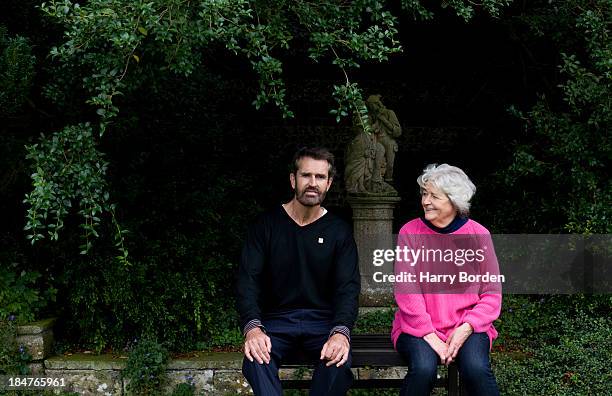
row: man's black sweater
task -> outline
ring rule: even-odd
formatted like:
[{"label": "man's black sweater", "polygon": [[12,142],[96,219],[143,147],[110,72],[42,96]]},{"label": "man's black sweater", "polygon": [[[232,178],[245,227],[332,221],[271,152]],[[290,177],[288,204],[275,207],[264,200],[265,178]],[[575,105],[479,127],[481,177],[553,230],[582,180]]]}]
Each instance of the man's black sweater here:
[{"label": "man's black sweater", "polygon": [[283,207],[279,206],[261,215],[249,229],[243,250],[238,276],[237,293],[238,299],[237,303],[242,328],[253,319],[262,320],[262,314],[279,312],[292,309],[326,309],[333,313],[332,326],[345,326],[351,330],[357,317],[360,283],[357,250],[350,227],[342,220],[329,212],[310,224],[301,227],[288,215]]}]

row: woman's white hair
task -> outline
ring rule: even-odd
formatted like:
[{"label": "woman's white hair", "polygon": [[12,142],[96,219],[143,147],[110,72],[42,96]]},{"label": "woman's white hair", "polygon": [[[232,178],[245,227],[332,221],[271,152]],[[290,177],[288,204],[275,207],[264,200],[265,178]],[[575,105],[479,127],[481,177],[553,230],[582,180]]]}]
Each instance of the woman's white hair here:
[{"label": "woman's white hair", "polygon": [[417,182],[423,190],[426,184],[430,183],[435,187],[441,190],[447,195],[453,205],[461,216],[466,217],[469,213],[470,201],[476,191],[476,187],[462,169],[446,164],[436,165],[438,164],[428,164],[421,175],[417,178]]}]

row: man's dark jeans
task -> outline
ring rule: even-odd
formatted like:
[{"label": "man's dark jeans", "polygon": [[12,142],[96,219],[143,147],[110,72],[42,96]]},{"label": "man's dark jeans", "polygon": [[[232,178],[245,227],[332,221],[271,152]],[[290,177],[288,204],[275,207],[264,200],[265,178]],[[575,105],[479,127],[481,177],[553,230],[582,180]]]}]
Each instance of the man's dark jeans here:
[{"label": "man's dark jeans", "polygon": [[[459,350],[456,361],[459,369],[460,378],[470,396],[491,396],[500,395],[489,361],[489,352],[490,342],[487,333],[472,333]],[[437,367],[440,360],[437,354],[424,339],[402,333],[397,341],[396,350],[407,360],[409,367],[409,371],[404,380],[400,395],[407,396],[429,395],[433,389],[437,376]]]},{"label": "man's dark jeans", "polygon": [[278,369],[286,357],[300,348],[315,365],[310,393],[313,396],[333,395],[344,396],[352,384],[353,376],[350,368],[351,358],[341,367],[332,366],[326,367],[325,362],[320,360],[321,349],[328,338],[331,327],[332,312],[323,310],[299,309],[265,315],[262,319],[262,323],[266,330],[266,334],[270,337],[272,348],[270,364],[260,364],[255,360],[251,363],[245,356],[242,369],[245,377],[253,389],[255,395],[268,396],[282,395],[282,389],[278,374]]}]

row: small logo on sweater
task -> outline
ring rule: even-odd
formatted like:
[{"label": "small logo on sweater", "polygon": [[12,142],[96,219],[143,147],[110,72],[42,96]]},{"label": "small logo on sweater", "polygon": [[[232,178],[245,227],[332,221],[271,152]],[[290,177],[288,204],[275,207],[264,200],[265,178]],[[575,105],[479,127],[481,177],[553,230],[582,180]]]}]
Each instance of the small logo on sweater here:
[{"label": "small logo on sweater", "polygon": [[324,239],[321,237],[318,238],[318,243],[321,244],[325,243],[324,242]]}]

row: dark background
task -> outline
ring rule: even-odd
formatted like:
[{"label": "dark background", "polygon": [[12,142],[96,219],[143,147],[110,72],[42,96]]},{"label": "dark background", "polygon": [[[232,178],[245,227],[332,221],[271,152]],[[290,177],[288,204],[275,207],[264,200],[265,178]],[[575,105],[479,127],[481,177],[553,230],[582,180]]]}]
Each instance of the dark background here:
[{"label": "dark background", "polygon": [[[329,111],[335,104],[331,96],[332,85],[343,82],[342,72],[334,66],[313,64],[298,45],[283,61],[290,107],[296,115],[294,119],[283,120],[278,110],[269,106],[258,112],[251,104],[256,94],[257,83],[248,63],[221,51],[210,52],[202,69],[188,80],[171,76],[154,87],[143,85],[137,94],[120,103],[120,119],[102,143],[112,167],[110,174],[121,208],[127,212],[144,207],[140,199],[155,201],[156,189],[166,190],[171,183],[177,198],[225,177],[239,179],[246,190],[235,196],[253,200],[266,208],[289,198],[287,164],[295,148],[301,145],[325,145],[336,154],[341,173],[344,150],[352,136],[348,118],[337,124]],[[507,17],[502,20],[480,15],[467,24],[448,11],[439,13],[434,21],[416,22],[406,15],[399,23],[403,53],[393,57],[388,64],[368,64],[349,72],[352,79],[360,83],[365,95],[381,94],[385,105],[396,112],[403,129],[395,166],[395,185],[403,199],[396,213],[396,228],[419,212],[416,178],[426,164],[445,162],[463,168],[478,187],[473,214],[484,223],[492,223],[490,207],[507,198],[493,190],[492,175],[510,165],[514,146],[524,132],[521,123],[506,110],[512,105],[522,109],[531,108],[540,93],[552,92],[556,86],[558,55],[546,39],[527,39],[524,31]],[[28,189],[27,166],[23,160],[23,144],[37,139],[40,132],[49,133],[70,122],[83,121],[80,117],[89,110],[86,105],[76,114],[59,113],[36,92],[32,92],[31,105],[22,113],[2,122],[6,154],[16,161],[3,164],[11,168],[3,179],[3,212],[10,216],[5,226],[24,224],[19,200]],[[46,54],[51,44],[56,44],[61,37],[57,27],[49,26],[32,7],[10,1],[3,5],[0,21],[11,34],[20,34],[32,39],[38,62],[46,66],[52,64]],[[349,216],[342,192],[340,174],[326,204]],[[148,196],[130,197],[136,182]],[[41,86],[48,75],[42,67],[36,77]],[[515,4],[507,14],[521,14],[523,5]]]},{"label": "dark background", "polygon": [[[246,226],[260,211],[291,199],[288,178],[289,160],[300,145],[324,145],[334,152],[340,172],[324,205],[350,221],[351,211],[345,200],[342,179],[344,149],[353,136],[349,119],[337,123],[329,111],[336,106],[331,94],[333,84],[343,84],[344,76],[336,66],[311,63],[299,41],[283,59],[289,106],[296,118],[283,120],[279,110],[269,105],[257,111],[252,104],[259,86],[249,64],[216,47],[205,50],[203,66],[188,78],[168,74],[142,84],[133,94],[119,98],[120,115],[99,143],[109,162],[108,180],[120,223],[130,231],[126,241],[136,267],[125,269],[112,261],[116,254],[109,220],[104,223],[91,255],[79,256],[80,219],[71,214],[58,242],[41,241],[32,247],[26,239],[24,195],[32,189],[25,146],[68,125],[94,119],[92,108],[84,103],[87,93],[76,87],[59,107],[41,94],[57,66],[47,53],[62,40],[61,30],[42,19],[32,1],[8,1],[0,5],[0,24],[6,26],[9,34],[28,36],[37,60],[35,82],[23,110],[0,121],[0,249],[4,262],[15,262],[24,270],[41,272],[38,288],[57,288],[57,298],[39,313],[61,316],[57,337],[72,344],[125,345],[128,336],[151,329],[177,349],[193,347],[183,343],[196,339],[192,325],[193,309],[201,309],[208,332],[199,338],[207,340],[235,325],[233,314],[217,319],[233,308],[231,285]],[[557,87],[559,56],[548,39],[528,36],[526,27],[512,21],[523,12],[524,4],[515,4],[502,20],[480,15],[466,24],[449,11],[440,11],[432,22],[416,22],[407,16],[399,22],[403,52],[384,64],[370,63],[348,73],[362,88],[365,96],[380,93],[386,107],[395,111],[403,128],[395,165],[395,185],[402,199],[395,212],[394,231],[421,213],[416,178],[428,163],[448,163],[463,168],[477,186],[471,216],[494,232],[518,233],[530,228],[521,221],[521,190],[532,186],[511,186],[499,175],[511,165],[516,144],[526,136],[522,122],[507,112],[510,105],[529,110],[540,93],[552,93]],[[205,302],[196,308],[180,305],[183,298]],[[168,329],[175,321],[183,325],[170,334]],[[553,219],[549,224],[551,229],[564,223]]]}]

